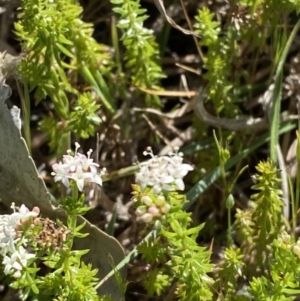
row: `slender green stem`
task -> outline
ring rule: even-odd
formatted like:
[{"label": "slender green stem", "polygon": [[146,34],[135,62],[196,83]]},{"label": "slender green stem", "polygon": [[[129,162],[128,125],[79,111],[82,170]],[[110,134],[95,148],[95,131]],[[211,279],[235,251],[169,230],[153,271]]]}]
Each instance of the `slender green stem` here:
[{"label": "slender green stem", "polygon": [[[72,188],[72,198],[74,203],[77,202],[78,198],[78,189],[76,185],[75,184]],[[73,230],[76,226],[77,222],[77,215],[75,214],[73,215],[71,215],[71,226]]]},{"label": "slender green stem", "polygon": [[231,208],[228,208],[227,212],[228,218],[228,223],[227,238],[227,246],[229,247],[231,246],[233,241],[232,242],[231,230],[232,226],[231,215]]},{"label": "slender green stem", "polygon": [[[68,212],[68,225],[72,232],[73,231],[74,231],[77,225],[77,214],[71,213],[73,212]],[[78,189],[76,185],[73,185],[72,188],[72,200],[75,204],[77,202],[78,198]],[[71,236],[73,237],[69,240],[69,244],[68,246],[70,249],[71,250],[73,243],[74,236]]]},{"label": "slender green stem", "polygon": [[[294,204],[294,208],[293,217],[294,223],[293,228],[294,226],[294,231],[295,231],[297,224],[297,216],[299,208],[299,204],[300,184],[300,171],[299,167],[297,168],[296,183],[296,191]],[[298,161],[298,166],[299,166],[300,161],[299,163]]]}]

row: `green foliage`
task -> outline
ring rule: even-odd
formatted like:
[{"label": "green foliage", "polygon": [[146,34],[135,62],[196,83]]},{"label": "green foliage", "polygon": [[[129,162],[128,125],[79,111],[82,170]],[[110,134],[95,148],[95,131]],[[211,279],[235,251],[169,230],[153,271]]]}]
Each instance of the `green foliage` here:
[{"label": "green foliage", "polygon": [[[73,251],[65,247],[56,251],[36,245],[39,250],[39,257],[43,261],[44,265],[51,270],[44,276],[38,276],[37,273],[38,270],[35,266],[26,268],[25,273],[11,285],[14,289],[21,288],[25,288],[23,295],[24,300],[29,296],[33,298],[33,299],[38,297],[38,300],[89,300],[98,300],[98,294],[95,289],[98,279],[96,276],[98,270],[92,269],[91,265],[85,265],[81,258],[89,250]],[[52,297],[57,296],[57,299]]]},{"label": "green foliage", "polygon": [[287,1],[289,5],[290,3],[291,9],[291,10],[294,9],[297,11],[298,14],[300,10],[300,1],[298,0],[288,0],[289,1]]},{"label": "green foliage", "polygon": [[241,250],[245,254],[243,259],[247,262],[247,254],[251,254],[251,264],[243,267],[241,275],[259,275],[251,278],[249,291],[255,300],[295,300],[291,295],[298,293],[295,289],[299,287],[299,275],[298,260],[294,243],[290,236],[285,232],[281,230],[283,226],[281,215],[283,203],[281,197],[281,190],[277,189],[280,182],[278,177],[279,171],[271,160],[260,162],[256,168],[259,173],[255,177],[256,183],[252,188],[259,191],[251,196],[255,202],[254,209],[246,212],[239,210],[236,215],[236,220],[235,224],[238,231],[238,236],[242,244]]},{"label": "green foliage", "polygon": [[114,6],[113,11],[119,15],[119,18],[117,26],[123,31],[122,40],[126,50],[125,55],[126,67],[131,69],[131,81],[136,85],[141,87],[152,88],[159,87],[159,80],[164,77],[159,62],[159,48],[154,38],[152,31],[144,27],[143,22],[148,18],[145,14],[146,10],[141,8],[139,1],[127,0],[111,0],[111,2]]},{"label": "green foliage", "polygon": [[[89,79],[85,71],[86,67],[94,76],[101,74],[108,74],[110,70],[110,66],[106,64],[110,59],[107,48],[91,38],[92,32],[92,26],[81,21],[80,16],[82,12],[82,8],[71,1],[67,0],[43,1],[45,0],[27,0],[22,2],[22,9],[19,15],[20,20],[16,25],[17,33],[24,46],[24,50],[29,52],[21,64],[21,71],[23,82],[30,84],[30,90],[37,88],[35,93],[38,101],[50,95],[57,110],[62,117],[66,118],[68,114],[68,100],[64,91],[76,94],[79,92],[72,87],[66,74],[66,68],[72,70],[71,80],[75,81],[79,74]],[[96,88],[98,83],[95,79],[95,83],[90,82]]]},{"label": "green foliage", "polygon": [[218,276],[218,284],[220,287],[225,300],[230,300],[230,297],[235,290],[236,290],[239,278],[242,277],[242,269],[245,264],[242,260],[243,260],[244,255],[240,249],[233,250],[233,248],[229,248],[225,250],[224,258],[224,262],[221,267]]},{"label": "green foliage", "polygon": [[[166,241],[161,239],[161,237],[159,237],[155,239],[155,240],[151,238],[139,244],[137,248],[143,259],[145,259],[148,263],[153,264],[166,261],[167,258],[166,249],[167,248]],[[159,249],[157,246],[159,246],[160,245]]]},{"label": "green foliage", "polygon": [[[60,205],[68,214],[70,216],[79,215],[83,215],[92,208],[84,206],[85,196],[84,194],[80,194],[82,195],[78,198],[76,198],[76,201],[73,201],[73,197],[69,196],[68,196],[61,200]],[[74,187],[71,188],[74,189]]]},{"label": "green foliage", "polygon": [[251,209],[249,210],[242,210],[238,208],[237,208],[235,216],[236,217],[235,224],[237,231],[237,235],[240,243],[244,245],[248,245],[253,243],[254,226],[255,224],[253,220],[252,219],[252,215],[253,213]]},{"label": "green foliage", "polygon": [[195,25],[196,32],[204,36],[203,37],[201,43],[207,47],[215,45],[219,37],[220,31],[220,23],[216,21],[213,21],[214,17],[215,17],[213,13],[211,13],[207,7],[203,7],[200,11],[199,9],[198,15],[195,18],[197,22]]},{"label": "green foliage", "polygon": [[90,93],[85,93],[78,96],[73,108],[68,117],[68,121],[64,122],[58,122],[52,117],[44,117],[39,125],[39,129],[47,133],[47,138],[51,150],[57,150],[62,137],[72,131],[76,134],[77,138],[87,138],[95,135],[95,126],[100,124],[101,120],[97,113],[100,107],[92,97]]},{"label": "green foliage", "polygon": [[[184,301],[191,300],[212,300],[211,284],[215,281],[207,274],[212,271],[213,266],[210,262],[210,252],[205,248],[198,245],[196,239],[204,225],[202,224],[196,227],[192,227],[190,213],[184,212],[181,208],[185,201],[183,196],[175,192],[171,192],[164,195],[167,201],[171,205],[171,209],[160,221],[156,223],[156,227],[160,230],[160,234],[157,239],[150,238],[147,242],[143,242],[137,249],[147,261],[153,264],[153,268],[150,272],[143,276],[143,282],[149,294],[155,294],[160,295],[163,291],[164,287],[174,281],[176,281],[176,294],[180,300]],[[134,197],[138,202],[145,194],[151,196],[151,190],[147,189],[142,193],[138,186],[134,185]]]},{"label": "green foliage", "polygon": [[[198,236],[204,225],[193,226],[191,215],[182,209],[186,202],[185,196],[172,192],[163,196],[172,207],[167,214],[152,224],[159,234],[141,243],[138,248],[143,260],[149,264],[149,272],[142,275],[142,282],[149,295],[161,296],[172,283],[176,288],[176,295],[179,300],[213,300],[218,293],[218,300],[294,300],[294,295],[300,293],[299,245],[284,231],[285,227],[282,218],[282,206],[279,173],[275,164],[270,160],[258,164],[253,189],[257,191],[252,197],[251,208],[244,210],[238,209],[231,193],[233,185],[228,185],[226,164],[229,160],[229,150],[220,146],[216,139],[223,182],[222,189],[227,200],[225,205],[228,210],[228,240],[230,247],[224,250],[224,257],[220,264],[211,262],[211,248],[203,247],[197,242]],[[92,39],[92,26],[81,21],[82,8],[70,0],[23,0],[16,31],[26,54],[20,66],[21,78],[30,91],[35,93],[37,103],[46,98],[51,100],[55,108],[55,114],[43,119],[39,127],[48,134],[51,150],[64,149],[72,131],[79,138],[87,138],[95,135],[95,126],[100,124],[98,99],[110,114],[116,109],[112,100],[115,92],[123,89],[124,80],[117,84],[112,80],[115,64],[108,48]],[[281,22],[291,10],[299,12],[300,0],[244,1],[232,1],[232,13],[240,5],[247,13],[234,16],[227,22],[216,21],[216,15],[203,5],[196,17],[195,32],[201,35],[200,45],[207,49],[204,58],[205,78],[208,82],[207,91],[209,97],[214,103],[217,113],[236,116],[237,110],[235,104],[245,85],[253,88],[252,75],[256,70],[257,57],[264,51],[266,43],[270,43],[272,76],[288,37],[288,23]],[[52,271],[45,276],[37,276],[39,270],[34,263],[28,267],[24,275],[12,285],[16,288],[26,288],[23,295],[45,300],[108,300],[110,297],[99,297],[95,288],[97,271],[82,263],[81,258],[87,251],[76,252],[71,250],[74,237],[83,237],[88,234],[80,233],[84,224],[76,225],[76,215],[85,213],[88,209],[83,207],[84,195],[64,198],[61,204],[68,214],[68,226],[73,232],[68,237],[65,249],[41,251],[45,266]],[[122,40],[125,51],[124,58],[126,73],[122,75],[122,66],[117,66],[120,75],[141,88],[159,88],[159,81],[164,77],[159,60],[159,50],[152,31],[144,27],[144,22],[147,18],[145,9],[141,8],[139,1],[127,0],[110,0],[119,19],[117,25],[122,33]],[[250,49],[249,59],[253,64],[250,71],[244,70],[243,65],[235,66],[242,49]],[[135,186],[134,195],[138,203],[145,194],[156,202],[158,198],[147,189],[143,192]],[[234,232],[231,227],[231,212],[236,209]],[[92,91],[85,93],[87,83]]]},{"label": "green foliage", "polygon": [[91,265],[86,266],[83,262],[81,266],[77,266],[77,263],[80,262],[80,258],[76,257],[68,257],[72,265],[68,267],[67,271],[62,268],[55,271],[55,273],[50,273],[45,276],[37,280],[37,284],[41,284],[40,289],[44,292],[45,296],[59,296],[58,301],[61,297],[61,300],[80,300],[97,300],[97,293],[94,288],[97,282],[97,277],[95,277],[97,271],[92,269]]},{"label": "green foliage", "polygon": [[[233,57],[232,57],[236,50],[234,44],[230,44],[229,36],[224,35],[220,36],[221,28],[219,22],[213,21],[215,17],[213,13],[211,13],[207,7],[204,7],[199,10],[198,14],[195,18],[197,22],[194,26],[195,28],[195,32],[201,35],[202,37],[200,44],[202,46],[206,46],[208,49],[207,53],[204,59],[204,66],[207,70],[207,72],[204,76],[208,81],[208,85],[207,89],[208,95],[215,103],[219,112],[224,109],[228,114],[233,108],[228,107],[228,103],[232,102],[230,97],[229,90],[233,87],[229,80],[229,76],[231,73],[231,64]],[[230,29],[228,29],[229,33]]]},{"label": "green foliage", "polygon": [[256,168],[259,173],[254,179],[258,182],[252,188],[259,191],[259,193],[253,194],[252,197],[256,202],[256,206],[252,216],[252,219],[256,226],[255,225],[254,239],[256,243],[258,264],[264,267],[264,255],[268,258],[270,245],[277,236],[283,223],[281,217],[283,202],[281,196],[282,192],[278,187],[280,180],[278,177],[279,171],[271,160],[264,162],[260,162]]},{"label": "green foliage", "polygon": [[100,124],[101,120],[96,113],[100,106],[96,104],[96,101],[92,98],[91,94],[85,93],[80,95],[75,104],[74,103],[74,108],[70,115],[70,119],[68,125],[66,129],[70,131],[73,130],[78,138],[87,138],[90,136],[94,136],[95,132],[95,125]]},{"label": "green foliage", "polygon": [[[111,56],[106,46],[98,43],[91,37],[93,30],[92,26],[83,22],[80,18],[82,13],[82,7],[69,0],[56,0],[52,1],[38,0],[23,0],[21,4],[21,12],[19,16],[19,22],[15,24],[17,34],[21,42],[26,55],[21,62],[19,70],[23,83],[30,88],[25,90],[25,97],[29,100],[28,91],[35,91],[36,103],[49,96],[54,106],[57,114],[55,117],[56,123],[43,120],[40,128],[47,132],[52,150],[56,149],[59,144],[68,144],[68,135],[61,135],[62,130],[66,133],[73,131],[80,137],[86,138],[94,134],[94,127],[101,120],[94,114],[98,107],[88,94],[81,95],[81,90],[76,88],[79,76],[84,78],[91,87],[107,109],[112,112],[114,110],[111,101],[111,94],[107,84],[110,80],[110,75],[112,64]],[[69,102],[72,97],[77,99],[73,107]],[[89,123],[87,128],[83,118],[87,118]],[[25,128],[30,126],[26,123]],[[30,103],[28,106],[30,111]]]},{"label": "green foliage", "polygon": [[155,294],[157,295],[161,295],[165,288],[167,288],[170,284],[170,276],[163,274],[161,270],[157,268],[153,268],[147,273],[142,282],[147,291],[151,296]]},{"label": "green foliage", "polygon": [[[234,300],[238,301],[255,300],[294,300],[293,295],[300,293],[300,270],[299,266],[300,252],[300,241],[294,242],[290,235],[283,231],[284,226],[281,215],[282,207],[281,190],[277,188],[280,182],[279,171],[270,159],[258,164],[256,168],[258,173],[254,177],[256,183],[252,188],[259,192],[252,194],[253,208],[244,211],[237,210],[234,228],[240,244],[239,249],[235,246],[225,249],[222,263],[215,265],[210,262],[210,251],[198,245],[196,241],[199,233],[204,225],[191,227],[191,219],[189,213],[182,211],[182,205],[185,201],[176,193],[170,192],[164,195],[172,207],[170,211],[155,226],[159,233],[156,238],[151,237],[137,248],[144,258],[151,266],[148,273],[143,276],[143,283],[149,294],[155,294],[160,295],[169,283],[176,283],[176,294],[180,300],[215,300],[213,291],[219,295],[218,300]],[[143,192],[136,186],[134,186],[136,199],[142,198],[146,194],[151,195],[151,190],[147,189]],[[210,277],[212,271],[216,272],[214,278]]]},{"label": "green foliage", "polygon": [[42,121],[41,121],[39,125],[39,129],[47,134],[47,137],[46,137],[49,142],[50,150],[53,151],[58,149],[61,141],[61,136],[65,133],[64,129],[65,127],[59,123],[52,117],[44,117]]},{"label": "green foliage", "polygon": [[[195,30],[201,37],[200,42],[200,46],[204,46],[207,50],[204,55],[204,68],[208,71],[203,75],[208,82],[207,89],[208,96],[214,103],[217,113],[223,112],[227,116],[236,116],[239,110],[235,105],[236,102],[240,101],[238,95],[243,96],[245,91],[255,89],[252,75],[260,71],[257,62],[257,58],[265,51],[270,39],[272,41],[270,53],[270,63],[273,67],[272,74],[268,77],[271,78],[283,48],[286,44],[287,38],[287,31],[286,29],[289,25],[286,20],[286,15],[292,11],[299,11],[299,1],[280,1],[276,0],[268,1],[235,1],[231,3],[232,13],[225,22],[217,21],[214,13],[210,11],[208,7],[204,6],[200,9],[195,17],[196,21],[194,25]],[[241,53],[246,49],[250,55],[247,70],[243,67],[244,62],[241,59]],[[267,78],[265,83],[270,84]]]},{"label": "green foliage", "polygon": [[290,236],[285,232],[281,232],[278,236],[278,238],[274,240],[272,247],[272,255],[273,255],[269,261],[270,269],[268,277],[264,276],[253,278],[250,284],[250,291],[256,300],[294,300],[295,298],[293,295],[300,293],[299,287],[300,283],[300,277],[299,258],[294,253],[294,243]]}]

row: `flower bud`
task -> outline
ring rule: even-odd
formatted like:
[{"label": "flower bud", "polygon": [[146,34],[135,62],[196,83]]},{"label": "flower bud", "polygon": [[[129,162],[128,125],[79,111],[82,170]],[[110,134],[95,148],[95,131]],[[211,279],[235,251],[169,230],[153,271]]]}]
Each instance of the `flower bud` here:
[{"label": "flower bud", "polygon": [[300,248],[298,244],[296,244],[293,248],[293,252],[300,260]]},{"label": "flower bud", "polygon": [[35,212],[38,216],[40,213],[40,208],[36,206],[34,208],[33,206],[32,212]]},{"label": "flower bud", "polygon": [[152,199],[148,196],[143,196],[141,199],[141,200],[145,205],[149,206],[153,205],[153,203]]},{"label": "flower bud", "polygon": [[159,206],[163,206],[165,203],[166,202],[165,197],[160,195],[161,196],[158,196],[155,202],[156,205]]},{"label": "flower bud", "polygon": [[162,207],[161,208],[161,212],[165,214],[168,213],[171,208],[171,205],[170,204],[166,204]]},{"label": "flower bud", "polygon": [[225,204],[227,209],[230,209],[228,210],[232,209],[232,206],[233,208],[235,202],[234,201],[233,195],[231,194],[230,194],[227,199]]},{"label": "flower bud", "polygon": [[147,212],[146,207],[147,206],[139,206],[136,210],[136,212],[135,210],[136,215],[140,216],[146,213]]},{"label": "flower bud", "polygon": [[158,217],[160,216],[160,211],[157,207],[153,206],[152,206],[148,208],[148,213],[152,214],[153,216]]},{"label": "flower bud", "polygon": [[153,219],[153,215],[149,213],[146,213],[140,217],[140,220],[146,223],[151,222]]}]

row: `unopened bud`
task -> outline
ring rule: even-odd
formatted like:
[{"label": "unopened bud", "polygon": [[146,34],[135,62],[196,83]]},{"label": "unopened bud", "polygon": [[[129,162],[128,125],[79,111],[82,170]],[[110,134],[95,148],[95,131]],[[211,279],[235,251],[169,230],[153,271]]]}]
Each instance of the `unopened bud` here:
[{"label": "unopened bud", "polygon": [[299,245],[296,244],[293,248],[293,252],[300,260],[300,249]]},{"label": "unopened bud", "polygon": [[40,208],[35,206],[32,210],[32,212],[38,213],[36,214],[39,215],[40,213]]},{"label": "unopened bud", "polygon": [[152,221],[153,219],[153,215],[149,213],[146,213],[140,217],[140,220],[147,223]]},{"label": "unopened bud", "polygon": [[153,216],[158,217],[160,216],[160,212],[158,208],[154,206],[152,206],[148,208],[148,213],[152,214]]},{"label": "unopened bud", "polygon": [[168,213],[171,208],[171,205],[170,204],[166,204],[162,207],[161,208],[161,212],[165,214]]},{"label": "unopened bud", "polygon": [[155,202],[155,203],[157,206],[161,206],[165,204],[166,201],[164,196],[158,196]]},{"label": "unopened bud", "polygon": [[234,199],[232,195],[233,194],[230,194],[227,199],[226,201],[226,205],[225,203],[227,209],[232,209],[232,208],[234,205]]},{"label": "unopened bud", "polygon": [[148,196],[143,196],[141,199],[141,200],[145,205],[149,206],[153,205],[153,203],[152,199]]},{"label": "unopened bud", "polygon": [[140,216],[146,213],[147,209],[146,211],[146,206],[139,206],[136,210],[136,212],[135,210],[136,215]]}]

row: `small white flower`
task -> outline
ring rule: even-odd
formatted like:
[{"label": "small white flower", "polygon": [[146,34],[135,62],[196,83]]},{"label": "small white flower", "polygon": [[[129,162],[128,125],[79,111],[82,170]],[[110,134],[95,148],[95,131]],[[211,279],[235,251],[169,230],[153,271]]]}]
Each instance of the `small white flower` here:
[{"label": "small white flower", "polygon": [[24,246],[25,240],[26,239],[22,237],[21,226],[26,221],[31,217],[36,217],[39,213],[39,209],[35,206],[31,212],[24,204],[19,208],[12,204],[11,208],[15,211],[10,215],[0,215],[0,255],[10,257],[6,254],[14,254],[16,251],[16,245],[20,240]]},{"label": "small white flower", "polygon": [[75,153],[73,157],[69,149],[68,154],[63,156],[63,162],[53,164],[52,168],[54,172],[50,173],[54,176],[54,182],[61,181],[68,188],[70,184],[69,181],[71,180],[75,181],[76,184],[79,191],[83,190],[85,184],[89,182],[98,184],[98,185],[102,186],[102,180],[101,176],[97,173],[97,169],[100,165],[96,163],[90,157],[93,150],[89,150],[86,156],[78,152],[80,145],[76,142]]},{"label": "small white flower", "polygon": [[159,195],[155,201],[155,204],[158,206],[164,206],[162,205],[166,204],[166,200],[164,196],[160,195],[160,197]]},{"label": "small white flower", "polygon": [[[10,252],[14,252],[15,250],[11,248],[10,247],[11,244],[6,243],[2,243],[1,241],[0,246],[0,255],[4,256],[8,253]],[[12,244],[12,245],[14,249],[14,244]]]},{"label": "small white flower", "polygon": [[75,172],[70,175],[71,179],[73,179],[75,181],[79,191],[83,191],[82,190],[84,186],[84,179],[85,175],[83,171],[82,172],[82,168],[79,164],[79,166],[77,166],[76,171],[77,172]]},{"label": "small white flower", "polygon": [[[15,272],[22,271],[23,268],[27,266],[27,261],[30,259],[35,257],[35,255],[33,254],[28,253],[21,245],[18,250],[12,253],[11,256],[5,256],[2,263],[3,263],[4,267],[5,265],[4,272],[6,275],[13,271]],[[15,276],[19,276],[21,274],[16,272]]]},{"label": "small white flower", "polygon": [[52,167],[54,171],[50,174],[54,176],[54,180],[55,182],[60,181],[68,188],[69,186],[69,180],[68,178],[69,172],[71,168],[68,164],[64,164],[61,162],[58,163],[60,164],[55,163]]},{"label": "small white flower", "polygon": [[100,186],[102,186],[102,180],[101,176],[97,173],[97,169],[93,169],[93,166],[89,167],[91,168],[91,172],[85,172],[84,178],[85,180],[85,182],[95,183],[99,185]]},{"label": "small white flower", "polygon": [[27,265],[27,261],[35,257],[35,255],[33,254],[28,253],[24,247],[20,246],[18,252],[18,260],[20,264],[22,267],[26,267]]},{"label": "small white flower", "polygon": [[4,274],[6,274],[6,275],[10,273],[12,269],[19,267],[19,264],[16,263],[16,253],[14,253],[10,256],[5,256],[2,262],[5,267],[4,268]]},{"label": "small white flower", "polygon": [[140,166],[140,171],[136,175],[136,182],[141,186],[142,192],[147,187],[152,187],[153,193],[159,194],[163,191],[167,191],[184,190],[185,186],[183,181],[183,177],[190,171],[194,169],[191,165],[182,163],[183,161],[182,154],[177,152],[169,154],[169,156],[155,157],[152,152],[151,148],[148,148],[144,155],[151,155],[152,157],[149,161],[143,162]]},{"label": "small white flower", "polygon": [[15,229],[18,225],[19,220],[14,221],[13,223],[11,219],[10,220],[10,215],[1,215],[0,218],[0,254],[2,255],[6,255],[8,251],[9,252],[14,252],[15,250],[15,242],[17,234]]},{"label": "small white flower", "polygon": [[17,234],[16,235],[16,231],[13,227],[7,226],[2,229],[3,231],[1,234],[1,243],[3,248],[4,249],[0,251],[5,254],[8,252],[10,252],[11,253],[15,251],[15,244],[17,241],[17,239],[15,239]]},{"label": "small white flower", "polygon": [[86,155],[78,154],[79,158],[80,157],[83,170],[86,171],[91,170],[93,172],[97,172],[97,169],[99,166],[100,165],[92,161],[94,160],[90,158],[90,156],[92,152],[91,148],[87,153],[88,157],[84,156]]},{"label": "small white flower", "polygon": [[32,210],[34,211],[30,211],[23,203],[18,210],[20,211],[18,212],[14,212],[11,216],[11,220],[14,219],[19,224],[20,222],[24,222],[30,218],[31,217],[37,217],[39,213],[39,212]]}]

